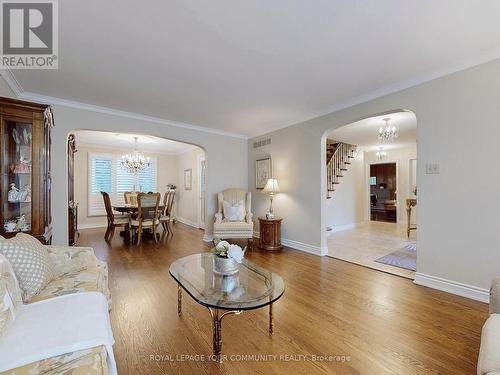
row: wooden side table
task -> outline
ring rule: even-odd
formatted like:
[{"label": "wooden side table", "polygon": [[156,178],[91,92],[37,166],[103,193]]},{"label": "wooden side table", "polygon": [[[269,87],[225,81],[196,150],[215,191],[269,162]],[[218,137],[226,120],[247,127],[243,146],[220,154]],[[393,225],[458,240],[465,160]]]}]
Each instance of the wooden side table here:
[{"label": "wooden side table", "polygon": [[265,217],[259,217],[260,229],[260,241],[259,245],[261,249],[272,251],[280,250],[282,248],[281,241],[281,226],[282,218],[276,217],[272,219],[268,219]]},{"label": "wooden side table", "polygon": [[410,232],[411,230],[415,230],[417,229],[416,225],[414,226],[411,225],[411,215],[412,207],[415,207],[417,203],[417,202],[416,198],[408,198],[410,199],[406,199],[407,219],[407,236],[409,240]]}]

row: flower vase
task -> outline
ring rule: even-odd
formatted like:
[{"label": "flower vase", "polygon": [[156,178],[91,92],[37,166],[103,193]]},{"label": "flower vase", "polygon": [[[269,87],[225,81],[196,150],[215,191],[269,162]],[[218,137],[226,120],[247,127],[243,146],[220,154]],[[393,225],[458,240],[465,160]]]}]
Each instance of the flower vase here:
[{"label": "flower vase", "polygon": [[223,275],[232,275],[239,271],[239,267],[238,269],[238,264],[234,259],[230,258],[223,258],[218,256],[214,256],[213,272],[216,274]]}]

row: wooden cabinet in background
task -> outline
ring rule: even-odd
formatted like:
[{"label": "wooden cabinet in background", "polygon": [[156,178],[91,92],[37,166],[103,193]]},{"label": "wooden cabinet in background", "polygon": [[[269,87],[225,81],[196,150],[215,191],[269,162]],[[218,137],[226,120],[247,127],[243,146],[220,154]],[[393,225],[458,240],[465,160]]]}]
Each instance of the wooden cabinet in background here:
[{"label": "wooden cabinet in background", "polygon": [[75,154],[77,151],[75,135],[71,133],[68,137],[67,151],[68,161],[68,246],[76,246],[78,243],[78,203],[75,202],[74,197],[74,180],[75,158]]},{"label": "wooden cabinet in background", "polygon": [[15,236],[19,231],[31,234],[44,243],[50,243],[52,235],[50,201],[51,178],[50,173],[50,155],[51,141],[50,132],[53,125],[53,119],[51,110],[49,106],[0,97],[0,235],[7,238]]},{"label": "wooden cabinet in background", "polygon": [[277,217],[273,219],[268,219],[265,217],[259,217],[260,229],[260,241],[259,246],[261,249],[273,251],[281,249],[281,226],[282,218]]}]

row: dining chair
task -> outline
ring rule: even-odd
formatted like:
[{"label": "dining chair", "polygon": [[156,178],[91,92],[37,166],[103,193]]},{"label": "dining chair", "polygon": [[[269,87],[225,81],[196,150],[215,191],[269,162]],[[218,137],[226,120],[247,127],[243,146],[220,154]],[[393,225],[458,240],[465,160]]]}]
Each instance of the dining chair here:
[{"label": "dining chair", "polygon": [[170,225],[172,210],[173,205],[176,191],[174,190],[170,190],[165,193],[163,202],[164,208],[163,212],[160,218],[160,222],[164,230],[164,233],[171,234],[173,237],[173,231]]},{"label": "dining chair", "polygon": [[160,193],[139,193],[137,196],[137,204],[138,208],[137,217],[135,218],[130,217],[129,222],[130,238],[133,239],[133,232],[137,231],[137,245],[139,245],[141,241],[144,229],[151,229],[155,242],[159,242],[156,235],[157,227],[160,224],[159,215],[160,217],[159,206],[161,195]]},{"label": "dining chair", "polygon": [[131,191],[127,191],[125,192],[124,193],[124,198],[125,204],[130,204],[131,199],[130,197],[132,193]]},{"label": "dining chair", "polygon": [[104,202],[107,218],[107,229],[105,235],[105,241],[109,241],[113,238],[115,229],[117,227],[126,227],[129,222],[129,217],[115,217],[112,207],[110,198],[108,192],[101,192]]}]

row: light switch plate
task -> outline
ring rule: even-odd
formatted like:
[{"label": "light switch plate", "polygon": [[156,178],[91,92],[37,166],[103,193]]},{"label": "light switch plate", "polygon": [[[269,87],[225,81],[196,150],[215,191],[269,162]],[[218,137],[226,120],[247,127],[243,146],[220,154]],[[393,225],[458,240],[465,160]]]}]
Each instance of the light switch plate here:
[{"label": "light switch plate", "polygon": [[439,163],[426,163],[425,166],[425,173],[428,174],[439,174]]}]

